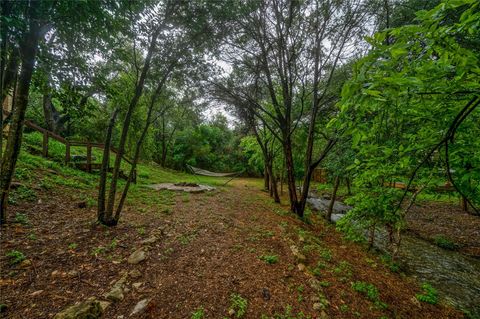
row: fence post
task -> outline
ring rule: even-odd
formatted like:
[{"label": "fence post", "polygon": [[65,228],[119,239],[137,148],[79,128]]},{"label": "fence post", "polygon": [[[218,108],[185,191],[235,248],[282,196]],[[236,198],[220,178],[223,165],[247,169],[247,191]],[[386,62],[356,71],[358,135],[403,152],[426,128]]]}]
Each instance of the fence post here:
[{"label": "fence post", "polygon": [[48,157],[48,140],[49,136],[48,135],[48,131],[44,131],[43,134],[43,147],[42,154],[43,152],[43,157]]},{"label": "fence post", "polygon": [[87,143],[87,168],[86,166],[87,172],[89,172],[90,174],[92,166],[91,165],[91,154],[92,148],[90,144],[91,143]]},{"label": "fence post", "polygon": [[65,160],[65,165],[68,165],[70,161],[70,143],[68,141],[65,143],[66,147]]}]

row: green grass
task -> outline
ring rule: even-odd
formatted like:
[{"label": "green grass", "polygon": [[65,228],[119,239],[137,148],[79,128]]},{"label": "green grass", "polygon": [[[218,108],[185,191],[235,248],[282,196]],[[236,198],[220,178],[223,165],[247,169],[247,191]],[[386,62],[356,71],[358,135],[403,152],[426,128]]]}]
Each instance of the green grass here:
[{"label": "green grass", "polygon": [[194,311],[191,316],[191,319],[200,319],[204,318],[204,311],[202,307],[200,307],[200,308]]},{"label": "green grass", "polygon": [[358,282],[353,282],[351,285],[353,290],[363,294],[364,295],[371,301],[372,301],[377,308],[381,309],[385,309],[387,308],[387,304],[383,302],[379,299],[379,292],[377,288],[372,284],[360,281],[356,281]]},{"label": "green grass", "polygon": [[433,238],[435,243],[435,244],[440,247],[449,250],[456,250],[458,247],[452,240],[443,235],[437,235]]},{"label": "green grass", "polygon": [[276,255],[263,255],[258,258],[268,264],[275,264],[279,261],[279,257]]}]

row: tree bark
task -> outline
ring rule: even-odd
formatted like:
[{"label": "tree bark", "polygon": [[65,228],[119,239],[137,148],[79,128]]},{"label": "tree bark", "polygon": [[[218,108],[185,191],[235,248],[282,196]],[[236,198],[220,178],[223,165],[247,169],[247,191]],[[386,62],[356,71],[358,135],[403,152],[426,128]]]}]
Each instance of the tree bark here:
[{"label": "tree bark", "polygon": [[159,33],[159,29],[157,29],[152,36],[147,55],[140,77],[135,88],[135,93],[130,103],[126,113],[123,125],[117,154],[115,160],[110,187],[107,206],[105,214],[106,226],[114,226],[116,223],[113,217],[113,213],[115,202],[116,189],[122,160],[125,150],[125,146],[133,112],[142,94],[146,77],[149,70],[151,61]]},{"label": "tree bark", "polygon": [[106,185],[109,163],[110,157],[110,153],[112,134],[115,122],[119,109],[115,109],[110,119],[105,139],[102,163],[100,171],[99,191],[98,198],[97,220],[101,223],[105,223],[105,203]]},{"label": "tree bark", "polygon": [[336,199],[337,192],[340,184],[340,177],[338,176],[335,177],[334,187],[332,193],[331,199],[329,205],[326,216],[327,221],[331,221],[331,218],[335,201]]},{"label": "tree bark", "polygon": [[33,0],[29,5],[29,29],[25,36],[20,50],[20,54],[22,61],[16,105],[13,115],[12,122],[9,131],[5,153],[2,159],[0,177],[0,224],[6,223],[6,211],[8,203],[8,198],[10,186],[21,146],[24,121],[26,109],[28,104],[29,90],[37,53],[39,40],[43,34],[37,20],[39,3]]}]

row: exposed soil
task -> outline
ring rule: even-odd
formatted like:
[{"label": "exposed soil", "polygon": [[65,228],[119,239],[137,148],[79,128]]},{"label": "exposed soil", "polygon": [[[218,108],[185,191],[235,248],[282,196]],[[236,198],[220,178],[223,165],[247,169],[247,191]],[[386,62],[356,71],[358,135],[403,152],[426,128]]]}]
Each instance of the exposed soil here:
[{"label": "exposed soil", "polygon": [[[292,313],[302,312],[314,318],[378,318],[383,315],[392,318],[462,318],[460,313],[446,306],[420,303],[413,297],[420,292],[414,280],[389,271],[374,255],[368,253],[360,246],[343,240],[333,227],[317,219],[309,226],[286,212],[288,207],[273,204],[267,194],[259,191],[259,181],[242,179],[234,182],[231,186],[200,194],[170,194],[174,199],[169,209],[161,211],[144,203],[129,203],[118,226],[110,228],[94,225],[95,209],[80,203],[78,192],[68,189],[39,193],[36,202],[23,202],[9,209],[10,224],[1,230],[0,279],[0,303],[8,306],[4,318],[50,318],[65,307],[93,296],[101,298],[121,276],[122,271],[140,270],[140,278],[128,281],[143,283],[138,289],[133,288],[125,294],[125,299],[107,308],[105,318],[128,317],[137,302],[145,298],[153,298],[142,318],[190,318],[193,311],[202,307],[206,318],[234,317],[228,314],[233,293],[239,294],[249,302],[244,318],[259,318],[264,314],[269,317],[284,313],[288,305],[293,308]],[[388,306],[382,310],[364,295],[352,289],[352,282],[361,281],[374,284],[379,290],[379,300]],[[127,264],[126,259],[141,243],[155,233],[160,239],[149,247],[147,259],[137,265]],[[305,263],[310,272],[300,270],[290,248],[293,243],[308,257]],[[22,251],[30,261],[12,266],[4,253],[12,250]],[[311,287],[312,270],[317,267],[317,280],[324,286],[320,293]],[[13,218],[17,212],[25,214],[28,219],[28,225],[14,223]],[[320,294],[326,298],[328,305],[322,310],[313,308]],[[270,265],[258,257],[267,255],[278,255],[278,262]],[[160,192],[145,188],[142,192]]]},{"label": "exposed soil", "polygon": [[437,238],[442,237],[451,241],[460,252],[480,259],[480,217],[473,215],[462,210],[460,206],[448,203],[434,202],[423,202],[413,206],[411,212],[407,215],[408,230],[422,238],[430,241],[435,242]]}]

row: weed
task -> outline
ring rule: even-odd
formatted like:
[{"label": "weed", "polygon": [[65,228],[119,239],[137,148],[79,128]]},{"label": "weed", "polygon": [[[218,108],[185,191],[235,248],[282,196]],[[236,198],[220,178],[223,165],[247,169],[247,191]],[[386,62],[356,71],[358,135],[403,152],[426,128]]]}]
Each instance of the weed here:
[{"label": "weed", "polygon": [[137,228],[137,231],[140,236],[144,236],[146,233],[146,231],[144,227],[141,227]]},{"label": "weed", "polygon": [[262,260],[268,264],[274,264],[278,262],[279,261],[279,257],[276,255],[263,255],[258,258],[261,260]]},{"label": "weed", "polygon": [[20,186],[12,192],[12,199],[14,203],[15,203],[20,200],[29,201],[34,201],[37,197],[37,196],[34,190],[25,186]]},{"label": "weed", "polygon": [[21,213],[16,213],[14,220],[17,223],[24,225],[28,225],[29,223],[28,217],[25,214]]},{"label": "weed", "polygon": [[191,241],[195,239],[196,235],[197,234],[194,233],[190,234],[184,234],[178,237],[179,242],[183,245],[188,245]]},{"label": "weed", "polygon": [[199,308],[192,313],[191,318],[192,319],[200,319],[204,318],[204,311],[203,307],[201,307]]},{"label": "weed", "polygon": [[347,312],[349,309],[348,305],[344,304],[343,303],[340,307],[340,311],[343,312]]},{"label": "weed", "polygon": [[436,245],[442,248],[450,250],[454,250],[458,248],[456,244],[450,239],[442,235],[437,235],[434,237],[434,241]]},{"label": "weed", "polygon": [[235,313],[236,318],[240,318],[244,316],[246,312],[248,304],[248,301],[239,294],[233,293],[230,297],[230,303],[231,301],[230,310]]},{"label": "weed", "polygon": [[37,237],[35,233],[31,233],[26,237],[29,239],[34,241],[37,240]]},{"label": "weed", "polygon": [[422,295],[421,293],[416,295],[417,300],[431,304],[437,304],[438,302],[438,295],[437,290],[427,283],[423,283],[421,287],[423,291]]},{"label": "weed", "polygon": [[351,264],[346,261],[341,261],[337,267],[335,269],[334,267],[334,272],[338,274],[342,274],[347,277],[351,277],[352,275],[352,268]]},{"label": "weed", "polygon": [[321,271],[327,267],[328,266],[324,263],[320,261],[319,261],[314,269],[312,269],[312,273],[316,276],[321,276]]},{"label": "weed", "polygon": [[388,305],[380,301],[378,289],[372,284],[367,283],[359,281],[352,283],[352,289],[363,294],[379,308],[382,309],[386,309]]},{"label": "weed", "polygon": [[92,254],[93,256],[97,256],[102,254],[106,252],[107,250],[108,249],[102,246],[99,246],[92,249]]},{"label": "weed", "polygon": [[78,246],[78,244],[76,243],[70,243],[68,246],[69,249],[71,250],[75,250]]},{"label": "weed", "polygon": [[320,255],[323,259],[327,261],[331,261],[332,259],[332,254],[330,250],[326,248],[321,251]]},{"label": "weed", "polygon": [[26,257],[22,252],[15,250],[11,250],[10,252],[6,253],[6,256],[10,258],[9,264],[14,265],[20,263],[26,259]]}]

